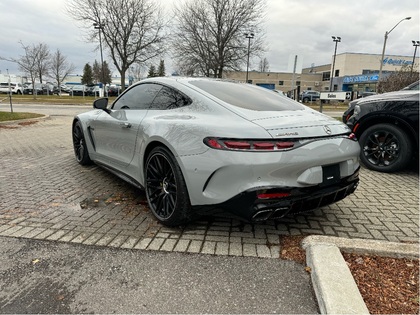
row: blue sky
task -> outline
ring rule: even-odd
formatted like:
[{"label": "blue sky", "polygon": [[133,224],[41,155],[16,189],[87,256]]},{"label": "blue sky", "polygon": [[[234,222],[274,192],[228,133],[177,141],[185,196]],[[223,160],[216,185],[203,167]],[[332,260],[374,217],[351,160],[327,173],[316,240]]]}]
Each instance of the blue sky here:
[{"label": "blue sky", "polygon": [[[420,39],[419,30],[419,0],[355,0],[351,1],[335,0],[266,0],[267,7],[264,25],[266,42],[268,49],[265,55],[270,65],[270,71],[277,72],[287,71],[290,56],[297,54],[303,61],[303,66],[308,67],[312,64],[321,65],[330,63],[334,50],[334,44],[330,36],[339,36],[343,39],[338,45],[337,53],[351,52],[362,53],[381,54],[385,31],[389,31],[399,21],[408,16],[413,17],[408,21],[404,21],[390,33],[387,43],[386,54],[412,56],[414,51],[411,41]],[[0,57],[17,57],[23,53],[20,42],[21,40],[25,45],[44,42],[54,51],[59,48],[76,67],[76,73],[82,73],[83,66],[88,62],[92,63],[95,59],[100,60],[100,52],[96,50],[97,44],[85,42],[84,29],[65,12],[65,0],[16,0],[10,1],[0,0],[0,20],[3,28],[0,34]],[[11,73],[18,73],[15,63],[0,60],[0,72],[5,73],[7,68]],[[173,4],[182,0],[155,0],[160,1],[167,15],[171,14]],[[170,58],[165,56],[167,72],[174,70]],[[254,59],[251,66],[257,67],[258,60]],[[110,62],[110,58],[104,58]]]}]

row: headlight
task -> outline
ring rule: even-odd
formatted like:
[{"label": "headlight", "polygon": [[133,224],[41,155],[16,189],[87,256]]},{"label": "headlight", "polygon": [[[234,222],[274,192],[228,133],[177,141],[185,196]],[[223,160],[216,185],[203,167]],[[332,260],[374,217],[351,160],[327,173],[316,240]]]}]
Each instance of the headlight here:
[{"label": "headlight", "polygon": [[354,115],[356,115],[360,114],[361,110],[360,106],[358,105],[356,105],[354,109]]}]

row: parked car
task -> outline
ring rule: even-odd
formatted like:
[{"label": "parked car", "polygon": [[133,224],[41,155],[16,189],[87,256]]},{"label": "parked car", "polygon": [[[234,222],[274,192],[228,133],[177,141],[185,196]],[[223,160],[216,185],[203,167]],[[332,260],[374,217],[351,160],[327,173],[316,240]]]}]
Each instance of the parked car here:
[{"label": "parked car", "polygon": [[303,92],[300,96],[300,100],[305,103],[309,102],[310,101],[318,101],[316,100],[320,99],[320,92],[308,90],[309,91],[303,91]]},{"label": "parked car", "polygon": [[64,84],[60,85],[61,94],[62,93],[69,93],[71,92],[71,88],[70,86],[66,84]]},{"label": "parked car", "polygon": [[98,86],[89,86],[91,87],[87,87],[86,94],[88,96],[92,96],[99,97],[100,93],[99,88]]},{"label": "parked car", "polygon": [[117,96],[121,94],[121,87],[117,86],[111,86],[109,87],[108,87],[107,91],[107,95],[110,96]]},{"label": "parked car", "polygon": [[47,88],[44,84],[36,83],[35,84],[35,88],[33,88],[32,84],[26,85],[26,86],[23,91],[23,94],[33,94],[40,95],[47,94]]},{"label": "parked car", "polygon": [[365,91],[361,92],[358,92],[357,94],[357,98],[361,98],[368,97],[374,95],[376,95],[376,92],[370,91]]},{"label": "parked car", "polygon": [[59,87],[55,85],[54,87],[53,85],[52,94],[56,95],[60,95],[61,91],[60,87]]},{"label": "parked car", "polygon": [[420,81],[416,81],[401,90],[419,90]]},{"label": "parked car", "polygon": [[14,82],[10,82],[10,85],[9,82],[1,82],[0,85],[0,93],[7,93],[7,94],[11,92],[13,94],[23,94],[23,87],[21,83]]},{"label": "parked car", "polygon": [[87,87],[84,85],[73,85],[69,86],[70,90],[69,91],[69,95],[74,96],[85,96],[87,92]]},{"label": "parked car", "polygon": [[160,77],[143,80],[129,87],[111,105],[106,98],[97,99],[93,104],[95,110],[75,116],[72,126],[73,147],[77,161],[83,165],[94,162],[140,188],[144,188],[150,209],[157,219],[165,225],[174,226],[188,222],[199,213],[213,208],[226,209],[252,221],[262,221],[307,211],[339,201],[355,191],[358,183],[359,159],[360,147],[345,124],[267,89],[248,84],[215,79],[199,78]]},{"label": "parked car", "polygon": [[[342,118],[343,123],[347,123],[347,122],[352,115],[353,115],[355,106],[361,101],[361,99],[358,99],[351,101],[348,106],[348,109],[343,113]],[[414,91],[419,90],[419,84],[420,80],[415,82],[402,89],[402,91],[405,90],[412,90]],[[397,93],[397,97],[399,95],[397,90],[394,92],[390,92],[381,94],[377,94],[375,93],[371,95],[365,96],[367,97],[375,99],[375,98],[379,98],[379,99],[383,97],[383,95],[394,95],[391,93]]]},{"label": "parked car", "polygon": [[359,100],[355,103],[352,116],[348,118],[347,124],[359,139],[361,149],[360,158],[362,163],[368,168],[376,171],[385,172],[394,172],[402,170],[407,167],[413,158],[418,158],[419,142],[419,90],[405,90],[380,94],[373,96],[364,98]]},{"label": "parked car", "polygon": [[44,94],[51,95],[55,94],[54,93],[54,88],[55,88],[54,84],[53,84],[49,82],[47,82],[47,83],[43,85],[43,88]]}]

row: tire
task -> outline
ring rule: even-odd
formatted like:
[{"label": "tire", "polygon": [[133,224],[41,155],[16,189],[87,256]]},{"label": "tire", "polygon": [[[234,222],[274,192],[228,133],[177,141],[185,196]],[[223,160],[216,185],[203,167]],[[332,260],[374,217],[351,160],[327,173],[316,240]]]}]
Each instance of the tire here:
[{"label": "tire", "polygon": [[82,127],[80,122],[78,121],[74,124],[72,133],[73,143],[74,150],[77,162],[82,165],[87,165],[92,164],[92,160],[90,159]]},{"label": "tire", "polygon": [[399,171],[407,167],[413,156],[412,145],[407,135],[403,130],[396,126],[391,124],[377,124],[365,130],[362,134],[359,141],[361,148],[360,158],[362,163],[368,168],[376,171],[385,172],[394,172]]},{"label": "tire", "polygon": [[306,103],[309,101],[309,98],[305,97],[304,99],[303,97],[303,102]]},{"label": "tire", "polygon": [[155,217],[163,224],[167,226],[177,226],[185,224],[192,220],[192,212],[187,189],[183,175],[179,166],[172,154],[167,148],[159,146],[153,149],[148,156],[145,165],[145,189],[148,202],[150,208]]}]

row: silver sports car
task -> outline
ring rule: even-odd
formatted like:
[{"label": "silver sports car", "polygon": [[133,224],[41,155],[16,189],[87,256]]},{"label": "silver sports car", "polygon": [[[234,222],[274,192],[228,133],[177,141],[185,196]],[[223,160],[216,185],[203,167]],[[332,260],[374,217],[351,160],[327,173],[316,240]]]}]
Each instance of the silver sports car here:
[{"label": "silver sports car", "polygon": [[145,79],[131,86],[110,105],[105,97],[94,101],[94,110],[75,117],[72,127],[74,150],[78,162],[83,165],[93,162],[100,165],[145,191],[150,209],[161,223],[170,226],[183,224],[193,219],[196,214],[216,208],[228,210],[249,220],[258,221],[280,218],[286,215],[310,210],[339,201],[355,191],[358,184],[359,160],[359,145],[347,126],[338,121],[313,110],[278,93],[253,85],[216,79],[168,77]]}]

